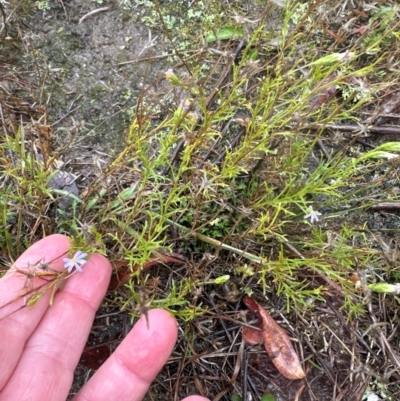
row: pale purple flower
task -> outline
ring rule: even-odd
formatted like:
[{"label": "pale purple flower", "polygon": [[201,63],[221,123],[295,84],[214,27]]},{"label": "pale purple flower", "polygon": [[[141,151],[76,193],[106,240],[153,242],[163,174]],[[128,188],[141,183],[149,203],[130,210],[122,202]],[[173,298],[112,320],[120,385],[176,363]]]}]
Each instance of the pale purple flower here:
[{"label": "pale purple flower", "polygon": [[88,262],[85,258],[89,255],[86,253],[81,252],[80,250],[76,252],[72,258],[63,258],[64,268],[68,270],[68,273],[71,273],[74,268],[79,272],[82,273],[83,271],[82,266]]},{"label": "pale purple flower", "polygon": [[394,292],[397,296],[398,295],[400,294],[400,283],[396,283],[395,285],[394,283]]},{"label": "pale purple flower", "polygon": [[313,222],[317,222],[319,221],[319,217],[317,217],[322,215],[323,214],[315,210],[313,210],[313,208],[310,204],[309,209],[310,213],[304,216],[304,219],[310,219],[310,223],[313,224],[315,223]]}]

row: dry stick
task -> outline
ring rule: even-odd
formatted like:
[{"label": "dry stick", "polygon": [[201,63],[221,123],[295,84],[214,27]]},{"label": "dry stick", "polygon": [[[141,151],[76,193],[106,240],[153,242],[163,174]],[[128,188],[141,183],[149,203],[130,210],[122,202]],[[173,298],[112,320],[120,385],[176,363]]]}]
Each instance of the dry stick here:
[{"label": "dry stick", "polygon": [[86,14],[82,17],[80,19],[78,23],[79,24],[80,24],[88,17],[99,12],[108,10],[110,8],[108,7],[103,7],[91,11]]},{"label": "dry stick", "polygon": [[29,302],[29,301],[34,295],[38,293],[38,289],[39,290],[47,285],[49,285],[49,282],[46,282],[26,293],[21,295],[19,295],[10,301],[0,306],[0,310],[4,308],[22,298],[28,296],[26,295],[30,295],[30,296],[27,301],[21,306],[15,310],[4,316],[0,318],[0,321],[12,315],[20,310],[21,310],[28,306]]},{"label": "dry stick", "polygon": [[74,104],[75,103],[80,99],[84,96],[83,95],[79,95],[77,98],[72,101],[68,111],[65,115],[60,118],[54,123],[53,122],[53,127],[59,123],[63,120],[69,115],[75,111],[83,105],[84,103],[78,106],[73,109],[72,108]]},{"label": "dry stick", "polygon": [[[233,149],[239,141],[240,139],[246,131],[244,127],[242,127],[237,134],[230,144],[230,148]],[[226,155],[226,150],[223,150],[222,152],[217,158],[215,162],[217,164],[219,164],[221,162],[222,162]]]},{"label": "dry stick", "polygon": [[[233,373],[230,382],[233,386],[234,385],[241,370],[241,366],[243,358],[243,355],[245,347],[245,340],[242,335],[242,338],[241,343],[237,354],[237,358],[235,362],[235,365]],[[240,331],[236,333],[235,340],[236,341],[239,335]]]},{"label": "dry stick", "polygon": [[149,61],[162,58],[170,57],[176,55],[173,53],[169,53],[165,54],[142,58],[140,58],[133,60],[118,63],[117,65],[120,66],[124,65],[137,63],[145,61]]},{"label": "dry stick", "polygon": [[342,325],[351,336],[354,333],[358,341],[366,348],[377,361],[379,359],[378,358],[376,354],[364,340],[360,334],[358,330],[354,330],[350,329],[345,321],[344,317],[342,315],[328,299],[325,299],[325,301],[330,308],[334,313],[339,320]]},{"label": "dry stick", "polygon": [[381,202],[370,206],[371,211],[372,210],[391,209],[400,209],[400,202]]},{"label": "dry stick", "polygon": [[211,93],[207,99],[206,104],[206,108],[209,108],[213,103],[215,99],[222,87],[229,74],[231,73],[233,65],[233,63],[236,63],[240,52],[244,48],[246,44],[246,40],[242,39],[236,48],[234,53],[230,56],[230,60],[225,69],[220,76],[219,80],[215,86],[214,90]]},{"label": "dry stick", "polygon": [[365,132],[368,132],[378,134],[396,135],[400,135],[400,126],[366,126],[364,127],[359,125],[349,124],[312,124],[303,128],[310,129],[333,129],[350,132],[356,132],[365,129]]},{"label": "dry stick", "polygon": [[3,25],[4,35],[2,39],[2,42],[7,36],[8,30],[7,26],[6,15],[4,9],[4,8],[1,2],[0,3],[0,10],[2,17],[3,21]]},{"label": "dry stick", "polygon": [[220,312],[221,312],[214,301],[215,294],[213,291],[208,297],[210,302],[212,305],[217,315],[217,317],[221,324],[230,343],[233,343],[233,340],[228,330],[224,320],[220,316]]},{"label": "dry stick", "polygon": [[[120,66],[124,65],[137,63],[145,61],[149,61],[163,58],[176,56],[176,54],[174,53],[166,53],[168,54],[164,54],[153,56],[141,58],[136,59],[118,63],[117,65]],[[200,50],[188,50],[183,53],[188,54],[189,54],[193,53],[198,54]],[[183,63],[179,63],[178,66],[183,65]]]},{"label": "dry stick", "polygon": [[[203,158],[204,163],[209,157],[211,153],[224,137],[230,126],[234,118],[233,117],[227,121],[222,128],[220,137],[218,139],[212,146]],[[239,132],[232,141],[229,145],[231,149],[235,149],[234,148],[241,138],[246,131],[246,130],[243,126],[239,131]],[[243,39],[233,55],[234,60],[236,61],[239,54],[242,49],[246,43]],[[226,150],[222,150],[224,151],[219,155],[215,161],[215,164],[219,164],[226,156]]]},{"label": "dry stick", "polygon": [[329,152],[326,148],[322,140],[320,139],[318,139],[317,142],[322,152],[323,152],[326,159],[329,160],[330,156]]},{"label": "dry stick", "polygon": [[[344,396],[346,396],[345,400],[360,400],[365,393],[365,391],[370,382],[371,375],[365,375],[367,376],[360,378],[362,379],[358,379],[356,383],[350,388],[342,390],[336,399],[339,401],[343,399]],[[343,394],[343,397],[340,396]]]},{"label": "dry stick", "polygon": [[[0,306],[0,310],[11,304],[24,297],[29,296],[29,297],[26,303],[16,310],[5,316],[0,319],[1,320],[7,317],[21,309],[29,305],[29,301],[36,295],[39,295],[42,288],[47,286],[46,291],[52,287],[54,282],[59,280],[66,274],[66,270],[62,271],[57,271],[51,268],[50,264],[61,257],[68,252],[65,252],[59,256],[48,262],[43,262],[39,261],[33,264],[28,263],[28,267],[33,268],[29,270],[20,269],[15,265],[15,273],[19,273],[26,276],[26,280],[24,285],[23,290],[26,290],[29,284],[29,280],[31,280],[35,278],[39,278],[46,281],[44,283],[28,291],[23,294],[16,296],[15,298]],[[50,305],[53,299],[56,288],[53,290],[53,294],[50,300]],[[48,280],[45,278],[51,278]]]},{"label": "dry stick", "polygon": [[247,350],[245,349],[243,354],[242,365],[242,398],[243,400],[247,400],[248,399],[247,394],[247,388],[248,368],[248,358],[249,358]]},{"label": "dry stick", "polygon": [[261,258],[248,252],[235,248],[224,243],[214,239],[207,236],[193,231],[169,219],[167,219],[168,222],[187,233],[190,233],[198,239],[205,242],[215,246],[215,247],[233,252],[251,261],[255,262],[259,264],[262,264],[266,261]]},{"label": "dry stick", "polygon": [[[236,62],[239,54],[246,44],[246,40],[242,39],[236,48],[234,53],[232,54],[228,63],[221,75],[214,89],[208,97],[206,101],[205,108],[208,109],[210,108],[228,76],[232,70],[233,63]],[[172,166],[175,162],[183,147],[185,140],[183,139],[178,142],[178,143],[171,157],[170,165]],[[170,167],[169,166],[165,169],[164,174],[169,174]],[[201,121],[200,117],[195,125],[198,126]]]},{"label": "dry stick", "polygon": [[[384,352],[386,357],[388,352],[389,358],[392,363],[399,368],[400,366],[400,362],[399,358],[393,350],[391,346],[385,336],[382,330],[378,330],[378,338],[381,345],[382,352]],[[377,321],[373,311],[371,301],[369,301],[368,304],[368,310],[373,324],[377,324]]]},{"label": "dry stick", "polygon": [[315,349],[310,341],[307,336],[304,336],[304,340],[313,353],[315,358],[318,362],[323,368],[325,373],[327,374],[328,378],[332,384],[335,384],[336,380],[333,373],[332,372],[332,366],[321,357],[321,353]]},{"label": "dry stick", "polygon": [[62,5],[66,19],[68,19],[68,15],[64,4],[62,0],[60,0],[60,2]]},{"label": "dry stick", "polygon": [[164,35],[166,36],[170,43],[172,47],[176,57],[180,59],[182,63],[185,67],[190,76],[193,76],[192,72],[183,56],[182,52],[175,46],[175,42],[171,36],[170,31],[166,25],[163,16],[161,12],[161,8],[159,0],[156,0],[155,3],[156,7],[155,8],[162,26]]},{"label": "dry stick", "polygon": [[225,135],[229,128],[231,123],[232,123],[234,117],[230,118],[228,121],[221,130],[221,134],[220,136],[213,144],[209,149],[206,154],[203,158],[203,162],[204,162],[209,158],[211,153],[212,153],[217,145],[222,139]]}]

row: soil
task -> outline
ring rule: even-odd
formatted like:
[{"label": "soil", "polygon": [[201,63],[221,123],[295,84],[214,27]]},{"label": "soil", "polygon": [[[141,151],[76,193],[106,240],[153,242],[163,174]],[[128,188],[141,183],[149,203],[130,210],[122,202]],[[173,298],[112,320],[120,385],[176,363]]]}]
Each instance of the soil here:
[{"label": "soil", "polygon": [[[68,142],[78,121],[81,125],[79,129],[79,142],[92,145],[107,151],[117,151],[121,142],[121,137],[129,121],[128,110],[135,105],[145,83],[154,81],[165,67],[165,61],[139,62],[128,62],[161,54],[168,49],[160,38],[151,37],[151,31],[138,21],[132,13],[124,12],[117,2],[104,3],[101,8],[91,1],[72,0],[64,3],[55,2],[49,12],[39,12],[27,17],[27,23],[33,30],[24,29],[24,34],[30,38],[30,51],[37,50],[39,55],[37,60],[31,60],[39,65],[42,74],[48,74],[45,87],[40,89],[42,100],[46,101],[49,118],[52,122],[59,144],[64,144]],[[83,21],[79,20],[91,11],[104,9],[89,16]],[[36,70],[32,77],[32,81],[37,82]]]}]

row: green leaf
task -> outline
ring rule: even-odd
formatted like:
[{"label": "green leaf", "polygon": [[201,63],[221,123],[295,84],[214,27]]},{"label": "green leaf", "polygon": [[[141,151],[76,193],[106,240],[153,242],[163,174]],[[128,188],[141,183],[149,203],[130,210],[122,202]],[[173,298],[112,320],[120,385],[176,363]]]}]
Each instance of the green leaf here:
[{"label": "green leaf", "polygon": [[224,27],[217,30],[216,34],[212,33],[209,33],[206,37],[206,42],[209,43],[214,42],[218,40],[228,40],[233,38],[242,37],[244,36],[244,33],[242,29],[234,27]]},{"label": "green leaf", "polygon": [[132,199],[137,196],[137,190],[138,183],[134,183],[129,187],[125,189],[118,195],[118,199],[114,200],[111,205],[111,208],[114,209],[121,206],[123,203],[127,201]]},{"label": "green leaf", "polygon": [[230,279],[230,275],[222,275],[224,276],[220,276],[215,279],[215,284],[221,284],[225,283]]},{"label": "green leaf", "polygon": [[270,393],[268,393],[264,394],[261,398],[261,401],[275,401],[275,397]]},{"label": "green leaf", "polygon": [[333,53],[323,57],[309,64],[310,66],[314,65],[318,66],[325,65],[330,65],[336,63],[342,63],[347,62],[352,60],[356,57],[356,53],[347,51],[346,51],[342,53]]},{"label": "green leaf", "polygon": [[255,49],[254,49],[250,51],[249,54],[249,59],[254,61],[257,60],[258,56],[258,51]]}]

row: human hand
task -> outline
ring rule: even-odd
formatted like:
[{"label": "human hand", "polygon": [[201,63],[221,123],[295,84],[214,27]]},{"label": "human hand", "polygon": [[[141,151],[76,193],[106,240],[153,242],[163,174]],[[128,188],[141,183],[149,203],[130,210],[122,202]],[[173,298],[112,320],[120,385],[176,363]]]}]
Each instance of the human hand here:
[{"label": "human hand", "polygon": [[[15,313],[9,314],[22,306],[27,300],[17,296],[24,287],[25,278],[11,269],[0,281],[0,401],[16,400],[21,401],[62,401],[66,399],[72,383],[74,372],[88,337],[95,314],[106,292],[112,269],[110,263],[102,255],[92,255],[84,266],[84,273],[73,274],[67,281],[63,289],[55,294],[53,306],[49,306],[51,290],[44,294],[33,308],[23,307]],[[141,318],[117,349],[74,398],[73,401],[141,401],[153,380],[166,362],[175,344],[177,336],[177,327],[175,319],[164,310],[156,309],[148,312],[149,329],[145,319]],[[67,237],[57,234],[45,238],[32,246],[16,261],[15,266],[25,266],[44,259],[48,261],[56,259],[50,267],[60,272],[64,269],[61,255],[65,254],[71,245]],[[204,397],[191,396],[182,401],[208,401]]]}]

